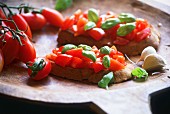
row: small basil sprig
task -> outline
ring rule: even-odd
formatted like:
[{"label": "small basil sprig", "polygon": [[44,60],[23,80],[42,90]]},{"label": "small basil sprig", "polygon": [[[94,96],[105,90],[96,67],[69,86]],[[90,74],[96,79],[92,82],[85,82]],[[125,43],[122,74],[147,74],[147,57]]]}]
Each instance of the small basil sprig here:
[{"label": "small basil sprig", "polygon": [[98,82],[98,86],[101,88],[106,88],[108,91],[108,86],[110,82],[114,82],[112,81],[114,77],[113,72],[111,72],[103,76],[103,78]]},{"label": "small basil sprig", "polygon": [[57,0],[55,5],[55,9],[59,11],[64,10],[71,6],[73,1],[71,0]]},{"label": "small basil sprig", "polygon": [[78,48],[83,48],[83,50],[90,51],[93,49],[89,46],[84,44],[80,44],[79,46],[78,44]]},{"label": "small basil sprig", "polygon": [[94,62],[96,61],[96,57],[95,53],[91,51],[87,51],[83,50],[82,53],[82,55],[90,59]]},{"label": "small basil sprig", "polygon": [[117,18],[110,18],[108,19],[104,22],[102,23],[101,28],[104,29],[109,29],[116,25],[120,23],[120,20]]},{"label": "small basil sprig", "polygon": [[100,49],[100,53],[103,54],[110,54],[111,49],[107,46],[102,47]]},{"label": "small basil sprig", "polygon": [[125,23],[127,24],[123,24],[118,28],[117,33],[118,36],[125,36],[130,33],[134,30],[136,26],[135,23]]},{"label": "small basil sprig", "polygon": [[109,68],[110,66],[110,59],[109,55],[105,55],[102,60],[102,63],[105,68]]},{"label": "small basil sprig", "polygon": [[90,8],[88,11],[88,20],[96,23],[96,21],[97,23],[99,19],[99,15],[97,10],[93,8]]},{"label": "small basil sprig", "polygon": [[63,47],[62,52],[63,53],[64,53],[68,50],[77,48],[78,47],[72,44],[67,44]]},{"label": "small basil sprig", "polygon": [[133,69],[131,73],[132,77],[134,81],[141,82],[146,81],[148,77],[148,73],[146,72],[147,71],[139,67],[138,67],[134,69]]},{"label": "small basil sprig", "polygon": [[89,21],[84,27],[85,32],[87,30],[89,30],[95,27],[97,25],[93,22]]},{"label": "small basil sprig", "polygon": [[129,13],[122,13],[117,17],[119,18],[121,22],[127,22],[125,23],[135,22],[136,20],[135,16]]}]

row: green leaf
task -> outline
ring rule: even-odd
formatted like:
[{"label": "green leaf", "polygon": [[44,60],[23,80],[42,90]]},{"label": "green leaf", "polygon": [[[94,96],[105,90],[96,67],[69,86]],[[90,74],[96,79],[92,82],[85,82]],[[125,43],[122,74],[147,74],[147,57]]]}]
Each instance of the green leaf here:
[{"label": "green leaf", "polygon": [[100,49],[100,53],[103,54],[110,54],[111,49],[107,46],[102,47]]},{"label": "green leaf", "polygon": [[79,46],[78,44],[78,48],[83,48],[83,50],[90,51],[93,49],[89,46],[84,44],[80,44]]},{"label": "green leaf", "polygon": [[109,55],[105,55],[102,60],[102,64],[103,64],[105,68],[109,68],[110,66],[110,59]]},{"label": "green leaf", "polygon": [[125,23],[135,22],[136,20],[135,16],[129,13],[121,13],[118,18],[119,18],[121,22],[127,22]]},{"label": "green leaf", "polygon": [[89,21],[84,27],[85,32],[87,30],[89,30],[95,27],[97,25],[93,22]]},{"label": "green leaf", "polygon": [[94,62],[96,61],[96,57],[95,53],[91,51],[87,51],[83,50],[82,52],[83,56],[84,56],[90,59]]},{"label": "green leaf", "polygon": [[67,44],[63,47],[62,52],[63,53],[64,53],[68,50],[77,48],[78,47],[72,44]]},{"label": "green leaf", "polygon": [[125,36],[130,33],[134,30],[136,26],[135,23],[125,23],[127,24],[123,24],[118,28],[117,33],[118,36]]},{"label": "green leaf", "polygon": [[104,22],[102,23],[101,28],[104,29],[109,29],[116,25],[120,23],[120,20],[117,18],[110,18],[108,19]]},{"label": "green leaf", "polygon": [[99,19],[99,15],[97,10],[93,8],[90,8],[88,11],[88,20],[96,23],[96,21],[97,23]]},{"label": "green leaf", "polygon": [[103,78],[98,82],[98,86],[101,88],[105,88],[108,89],[108,86],[111,81],[112,83],[112,81],[114,77],[113,72],[111,72],[103,76]]},{"label": "green leaf", "polygon": [[56,0],[55,9],[59,11],[65,10],[66,9],[72,5],[73,1],[71,0]]},{"label": "green leaf", "polygon": [[141,82],[146,81],[148,77],[148,73],[146,72],[147,71],[139,67],[138,67],[134,69],[133,69],[131,73],[132,77],[134,81]]}]

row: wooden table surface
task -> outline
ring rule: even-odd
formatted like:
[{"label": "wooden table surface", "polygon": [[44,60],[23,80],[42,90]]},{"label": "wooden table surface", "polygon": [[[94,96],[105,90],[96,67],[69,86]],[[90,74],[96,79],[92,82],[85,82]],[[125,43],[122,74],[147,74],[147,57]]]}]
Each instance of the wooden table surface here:
[{"label": "wooden table surface", "polygon": [[[85,103],[89,102],[93,104],[89,106],[92,108],[96,108],[98,110],[95,105],[99,106],[101,109],[107,113],[111,113],[124,114],[126,111],[130,114],[150,114],[149,101],[148,95],[153,92],[160,89],[168,87],[170,84],[170,79],[166,76],[169,76],[170,74],[169,70],[167,70],[159,75],[151,76],[147,82],[143,83],[136,83],[132,81],[128,81],[123,83],[112,85],[108,91],[97,87],[97,85],[88,84],[64,79],[51,76],[45,80],[38,82],[33,81],[28,78],[24,65],[19,62],[16,62],[9,66],[4,68],[4,70],[0,76],[0,93],[18,98],[22,98],[26,100],[36,101],[37,102],[42,101],[48,103]],[[154,8],[140,1],[130,0],[121,0],[118,2],[115,0],[88,0],[90,1],[82,0],[74,0],[73,6],[66,10],[61,13],[65,16],[70,15],[76,10],[80,8],[80,9],[85,10],[91,7],[98,9],[100,9],[102,13],[111,10],[117,13],[124,12],[130,12],[138,17],[142,17],[147,19],[151,23],[160,31],[161,35],[161,44],[158,53],[166,59],[168,63],[170,63],[170,59],[168,59],[170,55],[170,36],[169,38],[170,30],[170,22],[169,9],[168,5],[159,4],[159,8]],[[58,29],[51,26],[47,26],[40,31],[33,32],[33,38],[36,43],[33,45],[35,45],[38,56],[43,56],[48,53],[50,53],[51,49],[55,48],[57,43],[56,41]],[[44,6],[54,8],[55,0],[17,0],[13,1],[7,0],[2,0],[9,5],[17,5],[21,3],[28,3],[33,6],[39,8]],[[162,23],[163,27],[157,27],[157,23]],[[165,67],[168,69],[170,68],[169,64]],[[135,57],[131,59],[136,59],[139,57]],[[147,3],[148,1],[143,0]],[[157,4],[157,0],[155,3]]]}]

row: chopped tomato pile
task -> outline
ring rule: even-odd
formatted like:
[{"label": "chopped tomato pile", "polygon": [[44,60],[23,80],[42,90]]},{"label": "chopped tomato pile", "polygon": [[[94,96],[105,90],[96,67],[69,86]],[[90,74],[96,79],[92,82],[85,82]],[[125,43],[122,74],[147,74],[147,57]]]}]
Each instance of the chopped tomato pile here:
[{"label": "chopped tomato pile", "polygon": [[91,47],[83,44],[81,44],[78,46],[76,46],[72,44],[68,44],[52,50],[52,53],[46,56],[48,59],[54,62],[58,65],[63,67],[82,68],[89,68],[93,69],[96,73],[106,69],[108,70],[115,71],[123,69],[126,65],[125,58],[121,52],[117,51],[118,50],[114,46],[110,48],[107,46],[102,47],[99,49],[95,46]]},{"label": "chopped tomato pile", "polygon": [[151,34],[150,25],[147,21],[147,20],[141,18],[137,18],[133,15],[129,13],[122,13],[118,15],[110,11],[105,14],[100,15],[98,10],[92,8],[84,12],[82,12],[79,8],[74,14],[69,17],[66,18],[63,23],[61,27],[61,30],[68,30],[74,33],[74,36],[83,35],[88,36],[96,40],[97,41],[103,38],[108,38],[108,37],[113,39],[113,43],[116,44],[121,45],[125,45],[129,43],[130,41],[134,41],[139,42],[147,38]]}]

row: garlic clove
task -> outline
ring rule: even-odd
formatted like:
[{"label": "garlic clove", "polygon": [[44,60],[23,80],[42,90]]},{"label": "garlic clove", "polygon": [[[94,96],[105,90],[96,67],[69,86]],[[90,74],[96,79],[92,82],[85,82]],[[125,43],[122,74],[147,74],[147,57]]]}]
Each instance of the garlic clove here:
[{"label": "garlic clove", "polygon": [[145,57],[147,58],[144,59],[144,63],[142,67],[144,67],[142,68],[148,71],[154,71],[161,70],[164,66],[165,68],[166,63],[165,59],[160,55],[156,54],[151,54]]},{"label": "garlic clove", "polygon": [[156,54],[156,50],[151,46],[149,46],[147,47],[143,50],[139,59],[138,62],[141,61],[143,61],[146,57],[147,56],[151,54]]}]

